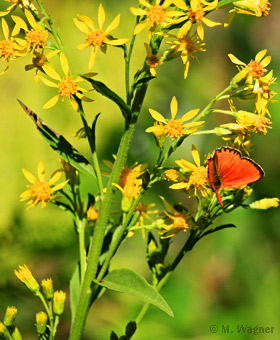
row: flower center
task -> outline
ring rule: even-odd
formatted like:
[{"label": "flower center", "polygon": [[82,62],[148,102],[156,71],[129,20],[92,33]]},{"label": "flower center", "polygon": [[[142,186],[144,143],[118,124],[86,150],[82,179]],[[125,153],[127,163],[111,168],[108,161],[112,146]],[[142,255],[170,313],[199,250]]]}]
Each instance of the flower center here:
[{"label": "flower center", "polygon": [[164,172],[166,173],[164,173],[167,180],[176,181],[178,178],[179,174],[177,170],[173,169],[169,169]]},{"label": "flower center", "polygon": [[97,29],[90,33],[89,33],[85,39],[89,44],[90,45],[97,46],[101,46],[104,42],[106,38],[106,36],[104,32],[100,29]]},{"label": "flower center", "polygon": [[75,94],[77,90],[77,86],[76,84],[70,76],[67,76],[63,78],[62,79],[58,85],[59,90],[59,94],[63,99],[66,95],[69,99],[70,97],[70,96]]},{"label": "flower center", "polygon": [[267,118],[262,115],[257,115],[256,119],[255,120],[254,125],[256,132],[260,134],[262,131],[265,135],[267,132],[267,128],[272,128],[269,126],[271,123],[271,121]]},{"label": "flower center", "polygon": [[262,16],[267,16],[269,13],[271,4],[268,2],[263,3],[265,4],[261,4],[260,3],[259,8],[262,14]]},{"label": "flower center", "polygon": [[36,182],[31,188],[32,192],[32,196],[38,201],[46,201],[51,199],[51,190],[48,182],[42,181],[44,182]]},{"label": "flower center", "polygon": [[26,38],[27,41],[29,46],[33,46],[34,50],[38,50],[41,47],[43,47],[46,40],[46,35],[41,30],[37,29],[35,30],[33,29],[27,33],[25,38]]},{"label": "flower center", "polygon": [[34,58],[32,60],[34,66],[39,68],[40,67],[44,66],[44,65],[48,60],[45,56],[40,54],[41,55],[38,55]]},{"label": "flower center", "polygon": [[147,60],[147,62],[146,62],[149,67],[154,68],[158,66],[159,66],[160,62],[160,58],[156,55],[150,55]]},{"label": "flower center", "polygon": [[178,214],[178,215],[173,218],[173,226],[176,228],[183,230],[188,228],[188,225],[184,216],[179,213]]},{"label": "flower center", "polygon": [[263,68],[263,67],[258,61],[252,60],[251,60],[249,64],[247,66],[247,72],[251,74],[253,78],[258,78],[264,75],[264,74],[267,70]]},{"label": "flower center", "polygon": [[207,182],[207,170],[205,167],[201,166],[192,172],[192,173],[189,180],[189,183],[192,184],[196,187],[200,187],[204,186]]},{"label": "flower center", "polygon": [[151,7],[149,13],[148,12],[148,17],[150,20],[152,24],[157,24],[161,23],[164,19],[165,13],[165,9],[160,5],[156,5]]},{"label": "flower center", "polygon": [[197,8],[194,12],[192,9],[189,12],[189,16],[192,21],[197,21],[201,20],[204,16],[205,12],[203,9],[202,5],[198,3]]},{"label": "flower center", "polygon": [[172,138],[172,139],[182,137],[184,133],[183,132],[183,127],[181,121],[172,119],[164,126],[164,131],[166,135]]},{"label": "flower center", "polygon": [[4,60],[6,60],[10,58],[14,52],[13,43],[11,41],[7,40],[2,40],[4,41],[0,41],[0,57],[4,57]]},{"label": "flower center", "polygon": [[187,36],[183,36],[180,40],[180,44],[182,49],[187,51],[189,53],[187,54],[192,54],[196,49],[195,45],[193,41],[190,36],[186,35]]}]

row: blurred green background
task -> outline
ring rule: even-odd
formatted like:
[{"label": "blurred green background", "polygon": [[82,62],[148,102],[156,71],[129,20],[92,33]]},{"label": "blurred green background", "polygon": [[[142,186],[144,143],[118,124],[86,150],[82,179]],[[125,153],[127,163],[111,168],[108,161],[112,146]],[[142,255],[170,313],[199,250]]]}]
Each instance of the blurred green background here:
[{"label": "blurred green background", "polygon": [[[89,155],[85,141],[72,138],[81,125],[79,118],[67,101],[45,111],[41,107],[56,93],[42,84],[35,85],[32,71],[24,72],[24,66],[32,61],[29,57],[12,62],[9,72],[0,78],[1,123],[0,128],[1,147],[0,168],[0,320],[9,304],[18,307],[17,324],[25,340],[36,339],[34,323],[35,313],[41,310],[41,305],[16,278],[13,272],[19,264],[27,264],[38,281],[51,276],[57,289],[66,290],[78,256],[78,245],[71,219],[55,207],[49,204],[44,210],[39,207],[26,211],[24,203],[19,202],[19,194],[25,190],[26,181],[21,170],[23,166],[35,174],[39,160],[44,162],[48,176],[59,167],[58,157],[38,134],[33,124],[19,106],[16,99],[20,99],[56,130],[62,133],[84,154]],[[279,208],[263,211],[246,211],[240,209],[219,219],[218,223],[234,223],[238,228],[225,230],[204,239],[187,255],[167,284],[162,290],[162,294],[174,311],[175,317],[171,318],[155,308],[150,309],[135,335],[135,340],[238,339],[255,339],[255,335],[236,333],[236,325],[263,326],[275,327],[274,334],[259,334],[258,339],[280,339],[279,323],[280,307],[279,291],[280,283],[279,259],[280,217]],[[168,117],[170,100],[175,94],[179,103],[179,115],[193,108],[202,108],[218,93],[227,86],[236,69],[227,56],[229,52],[248,63],[260,50],[267,48],[272,61],[268,68],[274,68],[274,75],[279,78],[280,52],[279,48],[280,12],[280,1],[271,1],[272,9],[270,15],[264,18],[238,16],[227,30],[221,26],[206,30],[205,38],[207,53],[199,54],[200,64],[193,60],[187,80],[183,80],[183,70],[180,60],[167,63],[157,69],[157,78],[151,82],[137,130],[135,134],[128,163],[132,165],[136,160],[142,163],[153,164],[156,151],[152,136],[143,131],[154,123],[148,112],[150,106]],[[87,73],[88,51],[79,51],[76,47],[83,39],[83,34],[76,29],[72,19],[77,13],[89,15],[96,22],[99,2],[87,0],[77,2],[73,0],[49,1],[44,2],[60,32],[72,70],[77,73]],[[134,319],[141,307],[141,303],[128,295],[107,292],[90,311],[84,338],[92,340],[108,339],[111,329],[121,335],[127,322]],[[251,156],[264,168],[266,175],[263,180],[254,185],[254,193],[250,201],[267,197],[279,197],[280,179],[279,175],[280,161],[279,153],[280,139],[280,103],[270,105],[273,127],[266,136],[254,136],[254,152]],[[101,159],[110,159],[117,149],[117,142],[123,131],[123,119],[116,107],[103,97],[93,94],[97,104],[85,104],[88,118],[101,111],[97,133],[97,146]],[[98,53],[94,70],[98,75],[96,79],[103,81],[119,94],[124,95],[124,66],[121,49],[109,48],[107,55]],[[145,259],[145,242],[139,233],[125,242],[114,259],[113,268],[130,268],[143,275],[149,280],[150,276]],[[121,13],[121,26],[113,33],[119,37],[130,37],[135,21],[128,8],[137,5],[137,1],[107,1],[102,2],[107,14],[105,26],[109,24],[116,14]],[[208,136],[186,140],[173,159],[185,158],[191,161],[191,143],[195,144],[203,156],[224,143],[219,138]],[[147,37],[146,31],[137,38],[132,58],[132,72],[142,65],[145,54],[143,43]],[[158,202],[158,195],[163,193],[172,204],[182,199],[182,195],[158,186],[155,191],[145,198],[144,203]],[[58,330],[58,339],[67,339],[70,318],[68,293],[66,310]],[[220,116],[214,115],[207,119],[207,127],[212,127],[221,122]],[[209,17],[222,23],[225,19],[226,11],[220,11]],[[222,334],[221,325],[229,325],[234,330],[233,334]],[[215,335],[210,332],[210,325],[217,325],[220,329]],[[1,9],[6,8],[8,3],[1,1]],[[272,89],[279,93],[279,83]],[[173,247],[175,252],[178,240],[179,236]]]}]

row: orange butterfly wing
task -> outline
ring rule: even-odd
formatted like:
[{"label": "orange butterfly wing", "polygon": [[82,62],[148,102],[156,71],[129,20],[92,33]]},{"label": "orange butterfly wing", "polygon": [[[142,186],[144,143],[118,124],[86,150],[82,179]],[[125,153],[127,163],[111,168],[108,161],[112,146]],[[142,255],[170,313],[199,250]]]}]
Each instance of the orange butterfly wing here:
[{"label": "orange butterfly wing", "polygon": [[228,147],[222,147],[215,150],[214,154],[208,160],[208,175],[210,183],[217,196],[219,203],[223,206],[218,190],[222,188],[237,188],[259,180],[264,176],[264,172],[260,165],[255,162],[251,159],[247,157],[242,157],[240,151],[236,149]]}]

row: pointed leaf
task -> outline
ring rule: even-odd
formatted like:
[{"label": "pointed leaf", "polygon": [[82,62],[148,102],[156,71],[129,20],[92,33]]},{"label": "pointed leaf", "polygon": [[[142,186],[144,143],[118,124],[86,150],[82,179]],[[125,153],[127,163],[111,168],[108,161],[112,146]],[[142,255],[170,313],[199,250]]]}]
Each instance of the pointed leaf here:
[{"label": "pointed leaf", "polygon": [[235,228],[237,227],[233,224],[226,224],[219,226],[215,228],[215,227],[205,232],[199,237],[200,239],[205,236],[218,231],[223,229],[230,228]]},{"label": "pointed leaf", "polygon": [[41,120],[39,116],[29,109],[19,100],[18,100],[23,109],[29,116],[35,124],[38,130],[44,138],[52,148],[54,150],[58,153],[60,157],[69,163],[78,170],[96,179],[96,177],[93,168],[87,159],[82,155],[60,134],[53,130],[45,123]]},{"label": "pointed leaf", "polygon": [[122,113],[125,118],[129,118],[131,115],[131,110],[129,106],[125,103],[123,99],[110,89],[103,83],[84,76],[80,76],[85,79],[89,82],[90,82],[92,86],[95,90],[116,103],[119,107]]},{"label": "pointed leaf", "polygon": [[116,270],[112,270],[104,279],[99,281],[94,281],[98,284],[109,289],[120,292],[124,292],[132,295],[147,303],[152,304],[164,311],[171,316],[173,316],[173,313],[171,309],[163,298],[143,277],[128,269],[120,269]]}]

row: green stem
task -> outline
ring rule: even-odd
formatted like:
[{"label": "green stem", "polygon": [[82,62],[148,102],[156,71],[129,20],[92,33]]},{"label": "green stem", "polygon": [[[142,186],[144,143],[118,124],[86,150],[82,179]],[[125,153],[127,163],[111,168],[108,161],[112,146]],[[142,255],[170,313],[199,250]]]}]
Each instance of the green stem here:
[{"label": "green stem", "polygon": [[53,35],[55,40],[57,44],[59,49],[62,51],[64,51],[64,47],[59,35],[55,30],[53,26],[53,23],[51,18],[47,13],[44,6],[41,1],[42,0],[36,0],[43,16],[44,16],[48,23],[52,34]]},{"label": "green stem", "polygon": [[125,78],[126,92],[126,96],[127,104],[130,105],[131,103],[130,83],[130,62],[131,58],[136,35],[133,34],[130,43],[128,53],[125,60]]},{"label": "green stem", "polygon": [[109,266],[111,260],[115,252],[119,246],[122,240],[124,234],[130,223],[132,217],[138,205],[140,200],[143,195],[144,191],[142,191],[134,201],[118,233],[115,239],[114,238],[114,243],[111,244],[110,247],[108,254],[104,263],[97,277],[97,280],[101,280],[106,272]]},{"label": "green stem", "polygon": [[194,122],[197,121],[205,116],[212,111],[211,110],[211,109],[216,102],[221,99],[222,96],[226,93],[232,89],[232,86],[230,85],[226,88],[220,93],[210,101],[210,102],[198,116],[193,120]]},{"label": "green stem", "polygon": [[55,318],[53,330],[53,334],[54,338],[57,330],[57,327],[59,323],[59,316],[57,315],[56,314]]},{"label": "green stem", "polygon": [[104,189],[102,180],[101,173],[99,165],[99,163],[96,151],[92,152],[93,164],[97,178],[97,182],[99,190],[99,193],[101,198],[103,197],[103,193]]}]

